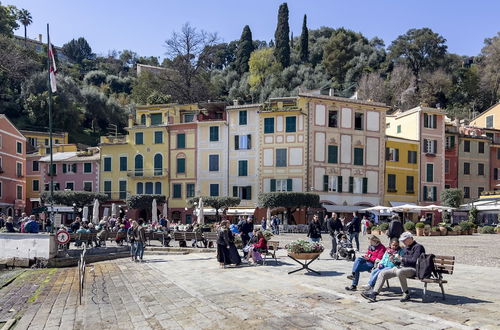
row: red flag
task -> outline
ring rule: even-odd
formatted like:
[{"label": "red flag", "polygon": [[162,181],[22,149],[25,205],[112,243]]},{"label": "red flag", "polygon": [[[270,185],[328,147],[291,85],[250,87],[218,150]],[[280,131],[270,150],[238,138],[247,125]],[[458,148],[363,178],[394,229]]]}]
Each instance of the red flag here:
[{"label": "red flag", "polygon": [[48,52],[48,56],[50,61],[50,83],[52,92],[56,92],[57,91],[56,80],[56,76],[57,70],[54,55],[51,44],[49,44]]}]

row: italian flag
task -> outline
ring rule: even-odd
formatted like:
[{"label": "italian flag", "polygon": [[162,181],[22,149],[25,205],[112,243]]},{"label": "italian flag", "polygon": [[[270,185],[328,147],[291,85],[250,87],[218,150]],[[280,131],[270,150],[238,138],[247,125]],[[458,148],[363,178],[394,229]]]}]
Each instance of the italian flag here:
[{"label": "italian flag", "polygon": [[56,76],[57,70],[53,51],[52,46],[53,45],[49,43],[48,50],[48,55],[50,63],[50,67],[49,71],[50,77],[50,83],[52,92],[56,92],[57,91],[56,80]]}]

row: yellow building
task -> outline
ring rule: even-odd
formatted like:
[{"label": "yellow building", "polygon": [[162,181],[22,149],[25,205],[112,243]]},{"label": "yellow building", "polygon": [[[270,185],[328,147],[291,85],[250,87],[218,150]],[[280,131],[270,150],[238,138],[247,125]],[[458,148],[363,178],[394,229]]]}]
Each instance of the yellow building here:
[{"label": "yellow building", "polygon": [[385,184],[384,205],[391,206],[395,206],[409,203],[418,204],[419,188],[418,180],[419,176],[419,145],[418,141],[405,139],[400,137],[386,136],[385,161]]},{"label": "yellow building", "polygon": [[484,111],[470,122],[470,126],[474,126],[482,128],[500,129],[500,103],[497,104]]}]

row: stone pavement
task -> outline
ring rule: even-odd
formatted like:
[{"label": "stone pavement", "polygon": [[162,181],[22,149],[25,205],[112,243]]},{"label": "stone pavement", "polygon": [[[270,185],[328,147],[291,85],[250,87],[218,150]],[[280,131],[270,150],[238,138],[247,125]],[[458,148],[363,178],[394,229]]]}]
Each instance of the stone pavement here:
[{"label": "stone pavement", "polygon": [[[437,329],[500,328],[500,299],[497,288],[498,268],[457,264],[455,273],[446,287],[447,300],[441,301],[437,286],[429,286],[431,295],[426,303],[421,302],[422,285],[416,281],[409,281],[415,298],[412,302],[400,303],[396,280],[391,282],[392,289],[381,296],[378,303],[368,303],[357,293],[345,292],[344,287],[350,283],[345,277],[353,263],[341,260],[333,261],[326,253],[310,267],[321,272],[321,277],[300,272],[290,275],[286,273],[298,266],[286,256],[286,250],[278,250],[279,263],[253,267],[245,265],[237,268],[220,269],[214,255],[203,253],[183,255],[148,255],[144,263],[133,263],[128,258],[89,264],[82,306],[78,305],[78,288],[76,272],[72,269],[60,269],[54,276],[55,280],[50,288],[41,292],[17,324],[16,329],[195,329],[237,329],[321,328],[330,329],[395,329],[403,326],[415,329]],[[367,272],[361,276],[361,285],[367,282]]]}]

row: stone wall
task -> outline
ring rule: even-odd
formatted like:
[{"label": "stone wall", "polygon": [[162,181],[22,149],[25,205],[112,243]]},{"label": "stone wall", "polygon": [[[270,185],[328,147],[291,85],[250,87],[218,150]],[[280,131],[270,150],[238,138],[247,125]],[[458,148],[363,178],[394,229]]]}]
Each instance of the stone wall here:
[{"label": "stone wall", "polygon": [[42,258],[47,260],[55,257],[57,252],[57,246],[53,235],[45,234],[32,234],[10,233],[0,233],[0,260],[5,259],[25,259],[32,260],[36,258],[38,259]]}]

